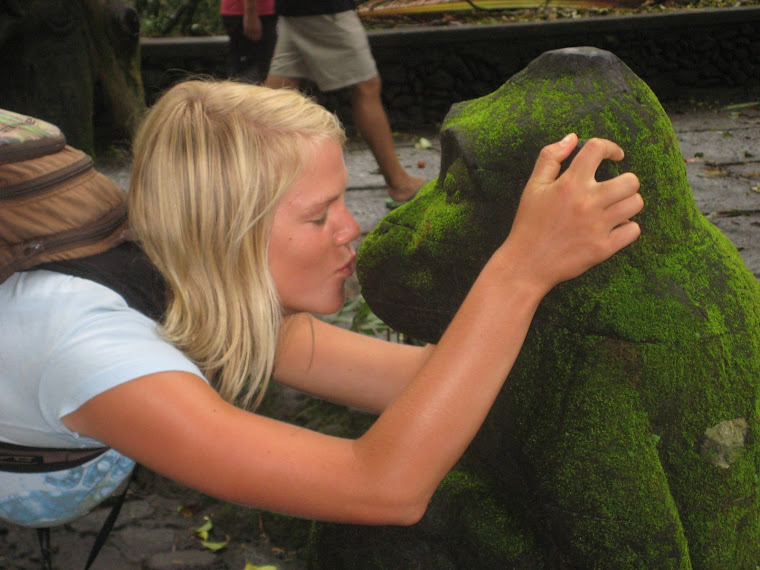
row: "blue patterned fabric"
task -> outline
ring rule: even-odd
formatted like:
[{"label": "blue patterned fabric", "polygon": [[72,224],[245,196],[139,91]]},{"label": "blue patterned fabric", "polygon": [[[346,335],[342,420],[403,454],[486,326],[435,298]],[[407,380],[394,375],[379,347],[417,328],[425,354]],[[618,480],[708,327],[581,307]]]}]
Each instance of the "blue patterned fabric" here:
[{"label": "blue patterned fabric", "polygon": [[45,473],[13,473],[0,471],[0,518],[23,526],[42,527],[58,525],[68,522],[88,513],[101,502],[109,497],[128,478],[135,466],[134,461],[111,449],[99,456],[79,466],[67,470]]}]

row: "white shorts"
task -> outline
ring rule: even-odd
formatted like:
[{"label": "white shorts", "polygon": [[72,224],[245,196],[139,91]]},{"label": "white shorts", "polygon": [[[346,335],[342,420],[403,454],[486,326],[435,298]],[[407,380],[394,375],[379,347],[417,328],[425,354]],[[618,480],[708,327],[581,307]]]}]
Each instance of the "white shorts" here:
[{"label": "white shorts", "polygon": [[378,74],[376,64],[372,55],[366,33],[354,9],[334,14],[294,17],[280,16],[277,42],[269,71],[270,75],[298,79],[308,79],[314,81],[322,92],[331,91],[358,84],[371,79]]}]

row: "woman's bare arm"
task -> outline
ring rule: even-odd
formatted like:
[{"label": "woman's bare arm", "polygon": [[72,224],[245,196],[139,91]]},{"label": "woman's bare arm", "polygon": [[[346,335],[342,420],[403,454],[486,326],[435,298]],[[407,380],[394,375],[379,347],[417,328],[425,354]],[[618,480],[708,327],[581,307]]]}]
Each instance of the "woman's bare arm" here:
[{"label": "woman's bare arm", "polygon": [[[569,155],[577,140],[573,135],[569,140],[544,148],[526,190],[511,234],[482,271],[442,339],[365,435],[354,441],[327,436],[245,412],[223,402],[201,379],[185,373],[162,373],[135,380],[101,394],[64,419],[67,426],[121,450],[147,466],[185,484],[227,500],[318,519],[371,524],[409,524],[418,520],[439,483],[474,437],[514,363],[540,299],[558,282],[573,278],[639,237],[639,227],[628,220],[643,207],[635,175],[625,175],[597,184],[593,175],[602,158],[622,159],[622,151],[609,141],[589,140],[563,176],[556,180],[561,161]],[[315,350],[312,366],[326,376],[332,365],[321,363],[322,353]]]},{"label": "woman's bare arm", "polygon": [[332,437],[242,410],[224,401],[203,379],[185,372],[164,372],[139,378],[113,388],[93,398],[63,420],[70,429],[94,438],[118,450],[146,467],[187,486],[223,500],[303,517],[346,522],[403,524],[410,521],[408,513],[394,510],[399,498],[378,479],[370,480],[354,454],[353,440]]},{"label": "woman's bare arm", "polygon": [[331,325],[306,314],[298,314],[287,318],[275,362],[274,377],[277,381],[313,395],[339,403],[379,414],[403,389],[419,371],[432,353],[433,346],[421,347],[389,342],[353,332]]}]

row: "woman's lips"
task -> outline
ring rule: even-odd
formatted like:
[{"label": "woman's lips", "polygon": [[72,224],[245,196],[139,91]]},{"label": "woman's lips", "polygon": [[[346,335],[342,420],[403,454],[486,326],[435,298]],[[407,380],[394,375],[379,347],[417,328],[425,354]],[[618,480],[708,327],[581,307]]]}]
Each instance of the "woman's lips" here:
[{"label": "woman's lips", "polygon": [[345,265],[339,269],[339,272],[347,275],[351,275],[354,273],[355,269],[355,256],[353,256],[351,260]]}]

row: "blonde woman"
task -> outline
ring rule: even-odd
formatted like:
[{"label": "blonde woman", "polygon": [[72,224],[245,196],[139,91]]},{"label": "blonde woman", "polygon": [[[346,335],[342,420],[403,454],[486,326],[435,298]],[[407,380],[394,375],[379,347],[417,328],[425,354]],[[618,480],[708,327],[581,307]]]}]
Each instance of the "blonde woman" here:
[{"label": "blonde woman", "polygon": [[[55,377],[72,388],[45,392],[43,418],[52,442],[83,446],[107,445],[121,457],[138,462],[181,483],[225,500],[315,519],[356,523],[409,525],[420,519],[434,490],[471,441],[509,373],[540,300],[555,284],[576,276],[637,239],[640,229],[631,219],[643,206],[636,177],[629,173],[598,184],[593,175],[602,159],[621,160],[624,152],[609,140],[590,140],[559,179],[560,164],[577,145],[575,134],[542,149],[510,234],[485,267],[438,345],[422,348],[388,343],[331,326],[308,315],[335,312],[343,302],[343,285],[355,269],[352,242],[360,233],[344,202],[347,174],[342,155],[343,131],[334,116],[296,92],[228,82],[189,82],[173,87],[152,107],[136,139],[129,200],[130,216],[139,241],[168,284],[171,299],[160,325],[119,303],[118,296],[97,284],[63,283],[51,272],[31,271],[32,281],[51,278],[60,288],[21,282],[33,295],[65,298],[70,310],[54,314],[55,338],[65,337],[66,356],[52,359],[42,376]],[[374,425],[356,441],[332,437],[258,415],[254,411],[270,378],[320,397],[379,413]],[[29,445],[29,436],[20,429],[9,436],[0,423],[0,436]],[[3,283],[0,304],[20,303]],[[61,285],[79,292],[68,297]],[[472,390],[471,378],[479,379],[478,390]]]}]

